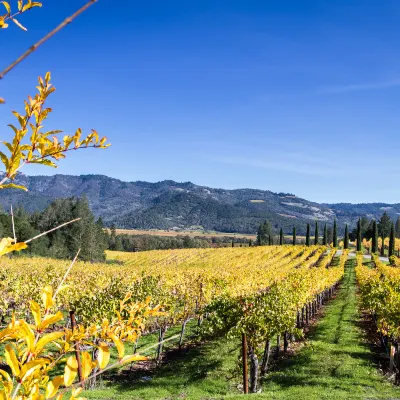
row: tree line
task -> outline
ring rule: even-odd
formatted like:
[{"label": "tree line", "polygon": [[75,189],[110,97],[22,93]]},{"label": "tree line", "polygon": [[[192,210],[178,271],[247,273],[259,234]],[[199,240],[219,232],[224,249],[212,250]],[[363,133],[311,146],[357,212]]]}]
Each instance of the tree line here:
[{"label": "tree line", "polygon": [[[371,252],[378,253],[378,242],[380,237],[383,243],[385,238],[389,237],[389,244],[388,253],[389,257],[395,254],[395,239],[400,237],[400,215],[394,223],[385,211],[378,221],[374,219],[370,219],[366,217],[359,218],[356,227],[350,233],[348,224],[345,225],[343,240],[343,247],[347,250],[350,241],[355,241],[357,246],[357,251],[361,251],[362,240],[372,240]],[[277,235],[273,229],[271,223],[267,220],[260,224],[257,233],[256,245],[261,245],[288,244],[286,243],[299,244],[303,243],[308,246],[312,245],[321,244],[325,245],[332,244],[334,248],[338,246],[338,228],[336,218],[331,227],[325,223],[324,226],[322,238],[320,238],[318,220],[314,224],[314,232],[311,234],[311,224],[307,223],[305,240],[297,239],[296,227],[293,227],[291,240],[285,239],[282,227]],[[384,247],[382,244],[380,252],[384,253]]]},{"label": "tree line", "polygon": [[231,246],[237,247],[249,245],[249,240],[245,238],[226,236],[211,237],[197,236],[193,237],[188,235],[164,236],[146,234],[140,235],[118,234],[116,230],[116,226],[112,224],[110,231],[107,231],[108,247],[110,250],[131,252],[155,250],[194,248],[226,247]]},{"label": "tree line", "polygon": [[[54,231],[31,242],[29,247],[17,254],[42,256],[65,259],[73,259],[80,248],[79,259],[86,261],[105,261],[105,251],[109,245],[101,218],[96,220],[90,209],[87,198],[77,198],[58,199],[53,202],[42,212],[29,213],[20,206],[13,212],[15,232],[15,236],[19,242],[25,241],[64,223],[80,217],[80,220]],[[12,217],[11,213],[3,211],[0,215],[0,237],[14,237]],[[17,253],[12,256],[15,257]]]}]

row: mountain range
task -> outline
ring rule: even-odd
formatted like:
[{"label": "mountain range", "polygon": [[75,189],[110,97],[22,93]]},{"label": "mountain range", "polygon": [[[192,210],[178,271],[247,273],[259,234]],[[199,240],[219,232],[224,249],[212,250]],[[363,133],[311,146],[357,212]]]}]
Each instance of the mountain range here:
[{"label": "mountain range", "polygon": [[312,223],[316,220],[323,224],[330,224],[337,218],[341,231],[346,223],[353,227],[359,217],[379,218],[385,210],[395,220],[400,214],[400,204],[371,203],[359,204],[342,203],[336,204],[321,204],[303,199],[289,193],[275,193],[267,190],[249,189],[218,189],[197,185],[190,182],[179,183],[169,180],[153,183],[141,181],[127,182],[102,175],[75,175],[29,176],[20,173],[15,181],[28,187],[28,192],[7,189],[0,191],[0,202],[7,211],[11,205],[23,207],[30,212],[43,209],[53,200],[59,198],[86,196],[93,212],[97,217],[101,217],[108,227],[114,222],[118,228],[153,229],[173,229],[177,230],[194,229],[213,230],[223,232],[255,233],[259,224],[267,218],[275,228],[283,227],[285,233],[290,233],[294,225],[300,234],[305,233],[306,223]]}]

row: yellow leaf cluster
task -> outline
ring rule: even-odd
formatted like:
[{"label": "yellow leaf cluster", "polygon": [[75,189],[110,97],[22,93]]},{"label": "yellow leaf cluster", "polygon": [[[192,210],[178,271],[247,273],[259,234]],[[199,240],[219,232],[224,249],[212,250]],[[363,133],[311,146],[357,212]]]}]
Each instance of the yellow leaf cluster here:
[{"label": "yellow leaf cluster", "polygon": [[63,132],[59,130],[43,131],[43,124],[53,109],[44,106],[48,97],[55,89],[50,82],[51,78],[50,73],[46,73],[45,78],[39,77],[37,86],[38,92],[33,98],[29,96],[25,104],[24,114],[12,111],[17,120],[17,125],[9,124],[8,126],[12,129],[14,136],[12,142],[2,142],[9,154],[0,150],[0,160],[3,164],[5,168],[5,178],[0,181],[0,189],[5,188],[27,189],[22,186],[10,183],[6,184],[6,180],[13,180],[16,176],[19,170],[26,164],[39,164],[52,167],[57,167],[56,161],[66,157],[65,153],[72,150],[91,147],[96,148],[105,148],[110,145],[106,143],[107,137],[100,137],[96,131],[92,129],[91,133],[83,138],[81,129],[77,129],[74,135],[65,135],[61,141],[58,135]]}]

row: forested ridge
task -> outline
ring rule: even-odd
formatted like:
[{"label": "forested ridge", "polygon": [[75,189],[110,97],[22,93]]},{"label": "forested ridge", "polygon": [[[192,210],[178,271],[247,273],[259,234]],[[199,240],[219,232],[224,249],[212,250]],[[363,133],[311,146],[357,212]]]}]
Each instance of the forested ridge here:
[{"label": "forested ridge", "polygon": [[400,204],[391,205],[382,203],[362,204],[320,204],[299,198],[290,193],[275,193],[266,190],[248,189],[225,190],[196,185],[190,182],[177,183],[169,180],[153,183],[139,181],[127,182],[101,175],[85,175],[77,176],[65,175],[43,176],[30,176],[19,174],[15,182],[23,184],[30,190],[26,193],[15,191],[0,191],[0,202],[7,211],[11,205],[19,205],[29,212],[44,210],[54,199],[86,196],[92,211],[97,218],[101,217],[108,228],[114,223],[119,228],[154,229],[185,229],[196,228],[230,233],[235,232],[255,234],[261,221],[267,219],[276,230],[282,227],[285,232],[290,232],[295,225],[298,235],[305,235],[306,224],[317,220],[332,226],[334,218],[338,221],[339,233],[347,223],[353,230],[359,217],[366,215],[377,220],[385,210],[392,219],[396,219],[400,210]]}]

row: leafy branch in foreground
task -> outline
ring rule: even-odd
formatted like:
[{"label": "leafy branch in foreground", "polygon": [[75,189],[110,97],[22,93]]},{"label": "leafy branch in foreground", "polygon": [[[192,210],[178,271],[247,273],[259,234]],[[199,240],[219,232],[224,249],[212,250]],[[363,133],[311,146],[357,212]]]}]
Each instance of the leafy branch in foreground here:
[{"label": "leafy branch in foreground", "polygon": [[9,3],[5,1],[1,1],[7,13],[0,15],[0,28],[7,28],[8,26],[7,20],[10,20],[16,24],[17,26],[26,31],[27,30],[14,16],[19,15],[35,7],[41,7],[42,3],[29,0],[24,5],[24,0],[18,0],[18,11],[13,14],[11,7]]},{"label": "leafy branch in foreground", "polygon": [[[4,146],[8,149],[10,154],[8,157],[4,152],[0,151],[0,159],[5,168],[5,176],[0,182],[0,189],[7,188],[15,188],[27,190],[24,186],[16,185],[12,183],[4,184],[8,180],[13,180],[16,176],[18,171],[26,164],[40,164],[53,167],[57,167],[55,161],[64,158],[66,152],[83,148],[106,148],[110,144],[106,144],[107,138],[105,137],[100,138],[97,132],[92,129],[92,133],[83,138],[81,129],[78,129],[74,135],[67,135],[60,139],[57,135],[63,132],[60,130],[42,131],[44,122],[52,110],[51,108],[46,108],[45,105],[48,96],[56,90],[50,83],[51,77],[49,71],[45,76],[44,81],[40,76],[38,79],[38,92],[34,97],[28,96],[28,101],[24,100],[25,106],[25,112],[24,116],[13,110],[13,113],[17,119],[19,127],[9,124],[8,126],[12,128],[14,135],[12,142],[3,141]],[[30,132],[29,140],[25,140],[29,132]]]}]

